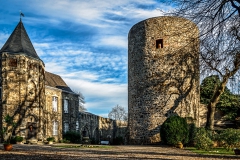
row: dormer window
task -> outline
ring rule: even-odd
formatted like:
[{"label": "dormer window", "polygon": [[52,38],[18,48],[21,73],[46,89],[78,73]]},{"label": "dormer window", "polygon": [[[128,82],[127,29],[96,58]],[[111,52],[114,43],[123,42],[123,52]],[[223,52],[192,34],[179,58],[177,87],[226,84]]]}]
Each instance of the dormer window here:
[{"label": "dormer window", "polygon": [[159,39],[157,40],[156,41],[156,49],[163,48],[163,39]]}]

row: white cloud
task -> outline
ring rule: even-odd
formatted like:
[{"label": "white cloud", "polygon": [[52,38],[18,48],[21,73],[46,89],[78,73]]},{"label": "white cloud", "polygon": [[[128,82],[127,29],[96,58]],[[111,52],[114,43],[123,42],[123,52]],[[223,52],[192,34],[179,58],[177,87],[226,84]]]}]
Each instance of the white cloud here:
[{"label": "white cloud", "polygon": [[66,69],[66,67],[53,62],[47,62],[49,63],[45,63],[45,70],[49,72],[57,74],[58,73],[60,72],[58,71],[64,72]]},{"label": "white cloud", "polygon": [[69,78],[80,79],[86,81],[94,81],[98,79],[99,77],[100,76],[96,74],[88,71],[78,71],[76,72],[64,73],[64,76],[62,77]]},{"label": "white cloud", "polygon": [[[84,96],[86,98],[86,102],[85,106],[88,110],[92,111],[97,110],[102,110],[102,113],[105,113],[111,110],[111,108],[112,108],[118,104],[126,108],[127,110],[127,84],[115,84],[103,83],[86,81],[81,79],[76,79],[64,78],[64,79],[69,86],[74,90],[81,91],[81,92]],[[92,101],[88,101],[88,99],[90,100]]]},{"label": "white cloud", "polygon": [[113,46],[125,48],[127,49],[127,43],[128,43],[126,35],[125,37],[123,36],[108,36],[104,37],[101,37],[98,42],[100,43],[95,43],[98,47],[99,45],[102,46],[100,45],[105,46]]},{"label": "white cloud", "polygon": [[[12,0],[10,0],[3,3],[9,3],[8,12],[12,14],[16,8],[13,3],[22,9],[25,15],[23,21],[29,35],[38,54],[44,62],[47,71],[60,75],[73,90],[81,91],[86,99],[86,107],[95,114],[106,116],[111,109],[118,104],[127,109],[127,84],[126,80],[127,74],[127,47],[128,39],[127,35],[130,29],[135,23],[148,18],[158,16],[162,14],[156,7],[164,10],[171,7],[161,5],[154,0],[123,0],[119,1],[105,0],[90,0],[86,1],[82,0],[34,0],[27,0],[18,3]],[[5,43],[11,32],[7,26],[7,32],[0,31],[0,45]],[[6,22],[0,20],[1,24],[12,24],[12,21]],[[13,19],[7,16],[6,20]]]},{"label": "white cloud", "polygon": [[[110,0],[105,0],[101,1],[95,0],[82,1],[70,0],[50,0],[52,1],[47,0],[35,1],[31,4],[31,8],[38,8],[38,14],[45,15],[48,19],[49,23],[54,23],[59,24],[59,19],[71,21],[75,23],[80,23],[100,27],[108,27],[111,25],[106,23],[100,23],[103,22],[110,22],[107,16],[106,18],[104,14],[110,14],[118,16],[122,16],[128,18],[134,18],[141,19],[148,18],[154,16],[158,16],[161,14],[157,10],[145,9],[139,9],[137,5],[156,5],[156,9],[161,7],[167,8],[167,6],[161,5],[153,0],[146,1],[142,0],[143,1],[135,0],[130,0],[114,1],[114,3]],[[116,19],[115,21],[110,21],[115,24],[117,21]]]}]

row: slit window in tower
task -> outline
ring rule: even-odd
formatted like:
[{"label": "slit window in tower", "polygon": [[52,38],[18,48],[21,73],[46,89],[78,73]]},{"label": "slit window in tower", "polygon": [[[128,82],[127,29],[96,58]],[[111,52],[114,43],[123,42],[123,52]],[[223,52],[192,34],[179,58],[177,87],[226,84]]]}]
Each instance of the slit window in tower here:
[{"label": "slit window in tower", "polygon": [[156,41],[156,48],[158,49],[159,48],[163,48],[163,39],[159,39],[157,40]]}]

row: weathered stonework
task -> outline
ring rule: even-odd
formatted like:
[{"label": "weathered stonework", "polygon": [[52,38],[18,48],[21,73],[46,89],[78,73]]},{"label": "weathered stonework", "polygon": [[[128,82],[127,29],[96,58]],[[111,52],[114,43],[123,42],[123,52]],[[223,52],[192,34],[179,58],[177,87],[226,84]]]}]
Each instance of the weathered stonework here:
[{"label": "weathered stonework", "polygon": [[[78,117],[79,109],[79,95],[77,94],[66,92],[62,92],[62,112],[62,122],[63,130],[64,132],[69,131],[74,131],[79,132],[79,115]],[[66,129],[66,124],[69,127],[67,128]],[[66,108],[65,106],[67,105],[69,107]],[[67,101],[67,104],[66,103]],[[65,110],[64,108],[65,107]]]},{"label": "weathered stonework", "polygon": [[[45,138],[48,137],[54,137],[56,141],[61,140],[62,138],[62,90],[55,88],[47,86],[45,87],[46,103],[43,113],[44,113],[43,120],[43,134]],[[53,97],[57,97],[57,110],[53,109],[52,101]],[[53,124],[57,124],[58,127],[57,134],[53,133],[53,128],[54,128]]]},{"label": "weathered stonework", "polygon": [[155,143],[160,141],[160,127],[167,117],[174,114],[184,117],[192,117],[197,125],[199,125],[198,113],[199,105],[199,54],[198,29],[195,24],[185,19],[177,17],[155,17],[140,22],[133,26],[129,32],[128,43],[128,107],[129,119],[128,123],[129,139],[129,144],[140,144]]},{"label": "weathered stonework", "polygon": [[[24,55],[18,54],[13,55],[6,52],[1,54],[1,75],[2,89],[1,112],[1,120],[8,114],[14,117],[14,120],[19,123],[14,133],[20,135],[28,139],[36,139],[41,137],[42,126],[43,108],[45,105],[45,97],[44,70],[44,66],[41,60],[34,59]],[[33,132],[31,135],[29,132],[29,127],[33,125]],[[2,121],[0,128],[7,126],[3,120]]]},{"label": "weathered stonework", "polygon": [[118,121],[107,118],[105,118],[86,112],[81,112],[79,113],[80,125],[80,133],[82,136],[83,137],[88,137],[92,140],[95,140],[96,143],[98,143],[102,140],[109,140],[111,144],[113,140],[113,139],[117,137],[120,137],[125,138],[127,129],[127,122],[122,121]]},{"label": "weathered stonework", "polygon": [[43,142],[49,137],[54,137],[56,141],[62,140],[63,134],[69,131],[79,132],[83,136],[87,136],[94,139],[98,142],[105,139],[110,140],[118,136],[124,137],[126,132],[126,122],[121,122],[101,117],[85,112],[79,112],[79,97],[80,95],[72,91],[60,76],[49,72],[45,71],[44,64],[37,54],[29,38],[21,20],[20,21],[0,51],[0,85],[1,92],[0,101],[0,129],[7,126],[3,118],[8,114],[15,119],[14,120],[17,124],[14,130],[13,136],[22,136],[26,142],[35,143],[39,141]]},{"label": "weathered stonework", "polygon": [[[1,91],[0,110],[0,129],[7,126],[3,118],[8,115],[14,119],[16,126],[13,130],[12,136],[22,136],[26,142],[35,143],[46,140],[49,137],[55,137],[56,141],[61,140],[63,132],[63,121],[68,120],[71,127],[69,129],[72,131],[78,131],[76,128],[76,122],[79,121],[78,116],[79,98],[78,100],[79,95],[73,92],[67,85],[60,76],[45,71],[43,62],[37,54],[25,29],[21,20],[20,21],[0,51],[0,70],[1,74],[0,79],[1,84],[0,87]],[[65,99],[68,99],[69,105],[69,112],[63,114],[63,108],[66,108],[63,103]],[[4,138],[8,137],[10,133],[4,134]],[[10,125],[7,129],[11,129]]]}]

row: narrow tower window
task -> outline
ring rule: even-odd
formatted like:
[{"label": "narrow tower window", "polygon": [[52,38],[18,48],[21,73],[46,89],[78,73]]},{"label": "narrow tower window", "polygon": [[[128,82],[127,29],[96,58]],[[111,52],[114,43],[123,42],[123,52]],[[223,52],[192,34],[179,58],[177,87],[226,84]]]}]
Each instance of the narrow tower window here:
[{"label": "narrow tower window", "polygon": [[156,48],[158,49],[159,48],[163,48],[163,39],[159,39],[157,40],[156,41]]}]

